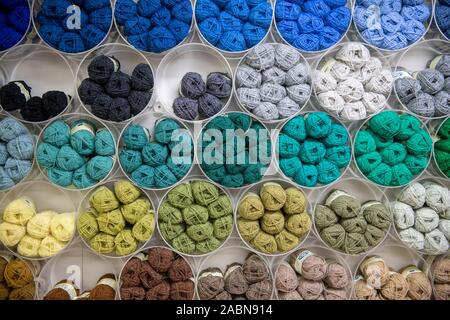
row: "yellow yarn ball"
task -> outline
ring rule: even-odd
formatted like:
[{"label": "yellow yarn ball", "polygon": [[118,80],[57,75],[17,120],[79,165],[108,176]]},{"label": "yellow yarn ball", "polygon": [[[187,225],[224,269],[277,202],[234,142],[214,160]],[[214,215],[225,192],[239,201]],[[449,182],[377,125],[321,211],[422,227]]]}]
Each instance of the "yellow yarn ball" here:
[{"label": "yellow yarn ball", "polygon": [[77,221],[77,228],[79,235],[85,239],[90,239],[98,233],[99,231],[98,222],[97,224],[96,216],[92,213],[88,211],[87,211],[80,214]]},{"label": "yellow yarn ball", "polygon": [[238,213],[240,217],[249,220],[257,220],[263,216],[265,208],[259,196],[253,193],[249,193],[243,197],[238,206]]},{"label": "yellow yarn ball", "polygon": [[282,186],[276,183],[273,183],[265,183],[260,190],[260,194],[261,200],[266,210],[272,211],[276,211],[281,209],[284,205],[286,201],[286,193]]},{"label": "yellow yarn ball", "polygon": [[120,209],[117,209],[110,212],[100,214],[97,218],[97,221],[100,231],[110,235],[114,236],[124,229],[125,225],[125,221],[122,214]]},{"label": "yellow yarn ball", "polygon": [[36,214],[36,208],[34,202],[30,198],[26,197],[22,197],[9,203],[4,210],[3,217],[4,221],[19,225],[25,226],[30,219]]},{"label": "yellow yarn ball", "polygon": [[288,217],[285,224],[286,229],[293,234],[298,237],[302,237],[310,230],[312,223],[310,216],[305,212],[304,212],[300,214],[295,214]]},{"label": "yellow yarn ball", "polygon": [[283,207],[283,209],[284,213],[289,214],[299,214],[305,211],[307,202],[304,193],[300,190],[298,188],[290,187],[285,190],[286,194],[286,201]]},{"label": "yellow yarn ball", "polygon": [[275,239],[277,244],[278,250],[282,251],[283,252],[289,251],[293,249],[299,244],[299,240],[298,237],[288,231],[284,229],[279,234],[275,235]]},{"label": "yellow yarn ball", "polygon": [[284,228],[285,221],[284,216],[280,211],[266,211],[261,220],[260,221],[261,226],[262,230],[269,234],[275,235],[276,234],[280,233]]},{"label": "yellow yarn ball", "polygon": [[42,239],[50,235],[50,224],[53,218],[57,213],[53,211],[49,210],[37,214],[30,219],[27,224],[26,228],[29,235],[33,237],[38,239]]},{"label": "yellow yarn ball", "polygon": [[100,233],[96,235],[90,240],[90,245],[93,250],[97,252],[102,254],[106,254],[110,253],[114,250],[115,242],[114,243],[115,238],[114,236],[104,233]]},{"label": "yellow yarn ball", "polygon": [[148,199],[144,198],[140,198],[129,204],[121,206],[121,211],[124,217],[127,222],[133,225],[138,221],[144,216],[149,213],[151,209],[152,209],[151,204]]},{"label": "yellow yarn ball", "polygon": [[117,234],[114,240],[115,246],[115,251],[116,255],[120,256],[124,256],[132,253],[135,251],[137,247],[137,243],[132,234],[131,230],[127,229],[123,230]]},{"label": "yellow yarn ball", "polygon": [[8,247],[12,247],[18,244],[21,239],[25,236],[26,232],[26,228],[23,226],[18,225],[7,222],[4,222],[0,224],[0,239],[3,244]]},{"label": "yellow yarn ball", "polygon": [[154,231],[155,225],[155,221],[154,214],[150,213],[141,218],[133,227],[132,230],[132,234],[134,238],[138,241],[143,242],[147,241],[152,235]]},{"label": "yellow yarn ball", "polygon": [[25,235],[20,241],[17,247],[17,252],[21,255],[25,257],[38,257],[39,255],[39,248],[42,240],[34,238],[28,235]]},{"label": "yellow yarn ball", "polygon": [[141,191],[135,186],[130,182],[126,180],[121,180],[114,183],[114,191],[116,196],[120,202],[124,204],[128,204],[131,203],[137,199],[138,199],[141,194]]},{"label": "yellow yarn ball", "polygon": [[255,237],[251,242],[252,245],[258,250],[264,253],[268,254],[272,254],[276,252],[277,250],[277,244],[274,236],[266,233],[263,231],[259,231]]},{"label": "yellow yarn ball", "polygon": [[119,207],[119,203],[113,191],[104,186],[100,186],[102,187],[97,188],[91,196],[89,200],[92,207],[99,213],[104,213],[112,211]]},{"label": "yellow yarn ball", "polygon": [[239,218],[237,222],[238,229],[243,239],[249,242],[254,239],[260,230],[259,220],[249,220],[241,218]]},{"label": "yellow yarn ball", "polygon": [[67,242],[71,240],[74,234],[75,230],[75,213],[61,213],[54,216],[51,221],[50,226],[51,234],[58,240],[63,242]]},{"label": "yellow yarn ball", "polygon": [[41,242],[38,253],[40,257],[50,257],[56,254],[60,251],[68,244],[57,240],[54,236],[50,235],[46,237],[41,241]]}]

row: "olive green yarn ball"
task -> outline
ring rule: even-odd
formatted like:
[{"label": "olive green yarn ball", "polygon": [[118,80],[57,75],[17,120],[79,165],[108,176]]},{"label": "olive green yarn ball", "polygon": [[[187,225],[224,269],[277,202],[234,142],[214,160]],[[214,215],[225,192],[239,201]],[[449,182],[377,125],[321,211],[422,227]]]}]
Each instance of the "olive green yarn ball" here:
[{"label": "olive green yarn ball", "polygon": [[116,197],[113,191],[105,186],[100,186],[102,187],[97,188],[94,192],[89,199],[91,206],[99,213],[104,213],[112,211],[119,207],[119,202]]},{"label": "olive green yarn ball", "polygon": [[389,211],[386,206],[382,203],[377,201],[370,201],[362,205],[361,211],[365,219],[369,224],[381,229],[385,229],[389,228],[392,219]]},{"label": "olive green yarn ball", "polygon": [[193,240],[197,242],[205,240],[209,238],[213,235],[214,231],[214,227],[212,223],[208,221],[208,222],[200,224],[191,225],[187,227],[186,232],[189,237]]},{"label": "olive green yarn ball", "polygon": [[196,248],[196,243],[190,238],[186,232],[182,232],[182,233],[172,240],[172,244],[175,249],[181,252],[189,254],[195,253],[194,252]]},{"label": "olive green yarn ball", "polygon": [[252,220],[257,220],[261,218],[264,214],[265,209],[263,204],[259,196],[255,194],[246,194],[240,202],[238,206],[238,212],[239,216],[245,219]]},{"label": "olive green yarn ball", "polygon": [[258,250],[264,253],[268,254],[272,254],[276,253],[277,249],[277,244],[274,236],[264,232],[265,231],[259,231],[250,243]]},{"label": "olive green yarn ball", "polygon": [[254,239],[260,230],[260,225],[258,220],[249,220],[241,218],[240,217],[237,221],[237,225],[239,232],[243,239],[249,242]]},{"label": "olive green yarn ball", "polygon": [[328,244],[331,247],[335,249],[340,249],[344,244],[346,236],[346,232],[344,228],[339,224],[336,224],[325,228],[320,231],[320,236],[324,242]]},{"label": "olive green yarn ball", "polygon": [[219,195],[219,192],[217,187],[211,183],[204,181],[195,181],[191,183],[192,191],[194,197],[196,202],[197,203],[204,206],[207,206],[218,199]]},{"label": "olive green yarn ball", "polygon": [[223,240],[229,236],[231,234],[233,226],[233,218],[230,214],[226,216],[222,217],[214,220],[213,224],[214,230],[214,236],[218,239]]},{"label": "olive green yarn ball", "polygon": [[290,215],[287,219],[285,223],[285,228],[291,233],[300,238],[306,235],[310,229],[311,227],[311,219],[309,215],[305,212],[298,214]]},{"label": "olive green yarn ball", "polygon": [[367,223],[363,216],[359,216],[352,218],[342,219],[340,222],[341,225],[347,233],[357,233],[364,234],[367,228]]},{"label": "olive green yarn ball", "polygon": [[137,246],[137,243],[135,239],[132,234],[132,231],[128,229],[123,230],[117,234],[114,240],[115,247],[115,251],[116,255],[120,256],[124,256],[132,253],[136,250]]},{"label": "olive green yarn ball", "polygon": [[154,214],[150,213],[142,217],[132,228],[132,235],[137,241],[144,242],[148,240],[152,235],[154,231],[155,225],[155,221]]},{"label": "olive green yarn ball", "polygon": [[275,240],[277,244],[277,247],[279,251],[286,252],[291,250],[298,246],[299,242],[299,238],[295,235],[286,230],[282,230],[279,234],[275,235]]},{"label": "olive green yarn ball", "polygon": [[377,245],[384,239],[386,232],[383,230],[373,225],[369,224],[368,225],[364,236],[369,246],[373,247]]},{"label": "olive green yarn ball", "polygon": [[167,194],[167,198],[170,204],[175,207],[181,209],[183,209],[191,205],[194,201],[192,192],[191,187],[188,183],[183,183],[176,186]]},{"label": "olive green yarn ball", "polygon": [[140,219],[151,211],[151,204],[148,199],[144,198],[138,198],[133,202],[122,206],[121,209],[122,214],[124,218],[128,223],[133,225],[139,221]]},{"label": "olive green yarn ball", "polygon": [[281,232],[284,228],[285,220],[284,215],[280,212],[282,211],[266,211],[264,215],[262,217],[260,221],[260,223],[262,230],[269,234],[275,235]]},{"label": "olive green yarn ball", "polygon": [[366,239],[363,234],[359,233],[347,233],[345,236],[343,247],[344,252],[348,253],[349,254],[355,255],[359,254],[368,250],[369,246]]},{"label": "olive green yarn ball", "polygon": [[265,183],[262,187],[260,191],[260,197],[263,204],[266,210],[272,211],[276,211],[281,209],[284,205],[286,201],[286,193],[282,186],[276,183]]},{"label": "olive green yarn ball", "polygon": [[179,224],[183,222],[183,217],[181,211],[170,204],[169,201],[164,201],[159,208],[158,212],[159,218],[159,219],[168,224]]},{"label": "olive green yarn ball", "polygon": [[327,198],[326,203],[337,215],[343,218],[349,218],[356,217],[359,213],[361,207],[359,201],[354,197],[350,195],[343,191],[336,190]]},{"label": "olive green yarn ball", "polygon": [[140,190],[130,182],[126,180],[121,180],[114,183],[114,192],[119,201],[123,204],[128,204],[133,202],[137,199],[138,199],[141,194]]},{"label": "olive green yarn ball", "polygon": [[301,190],[298,189],[293,187],[290,187],[285,190],[286,196],[286,200],[283,207],[283,212],[287,214],[296,214],[303,213],[306,209],[306,202],[307,204],[306,198],[304,194]]},{"label": "olive green yarn ball", "polygon": [[338,221],[338,217],[334,212],[334,211],[324,205],[317,204],[315,209],[314,216],[315,223],[318,229],[320,230],[331,226],[337,223]]},{"label": "olive green yarn ball", "polygon": [[193,225],[206,223],[207,222],[209,217],[208,210],[206,207],[197,204],[193,204],[183,209],[182,212],[184,222],[188,225]]},{"label": "olive green yarn ball", "polygon": [[226,195],[222,195],[218,197],[218,199],[208,205],[208,208],[209,216],[214,219],[222,217],[226,215],[232,214],[232,205],[230,197]]},{"label": "olive green yarn ball", "polygon": [[219,248],[222,243],[222,242],[214,237],[211,237],[205,240],[200,242],[198,242],[196,244],[196,251],[197,251],[203,254],[204,253],[208,253],[213,251]]}]

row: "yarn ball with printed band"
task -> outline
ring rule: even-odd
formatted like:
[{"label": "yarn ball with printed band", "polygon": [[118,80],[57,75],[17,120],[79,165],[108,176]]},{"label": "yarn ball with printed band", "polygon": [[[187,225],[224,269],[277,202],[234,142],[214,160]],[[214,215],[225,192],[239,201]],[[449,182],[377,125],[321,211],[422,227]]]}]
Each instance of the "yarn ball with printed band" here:
[{"label": "yarn ball with printed band", "polygon": [[282,173],[298,184],[307,187],[314,187],[319,184],[326,185],[338,179],[350,162],[351,154],[349,143],[348,134],[343,126],[339,123],[335,122],[326,114],[322,112],[311,112],[304,115],[296,116],[284,124],[278,137],[278,144],[277,149],[278,155],[279,167]]},{"label": "yarn ball with printed band", "polygon": [[18,0],[11,3],[7,2],[0,7],[0,28],[1,32],[0,43],[0,50],[3,51],[11,48],[19,43],[29,30],[31,20],[30,11],[30,4],[24,0]]},{"label": "yarn ball with printed band", "polygon": [[38,164],[51,182],[59,186],[80,189],[87,189],[106,178],[113,169],[116,142],[111,132],[106,128],[97,128],[89,119],[81,119],[77,120],[57,120],[49,124],[42,133],[41,139],[37,146],[37,152],[36,159]]},{"label": "yarn ball with printed band", "polygon": [[427,166],[431,152],[432,142],[430,137],[426,129],[422,128],[421,122],[414,116],[406,114],[399,114],[393,111],[384,111],[372,117],[357,133],[354,140],[354,150],[356,158],[356,164],[363,175],[371,181],[382,186],[403,186],[410,182],[417,176],[423,172]]},{"label": "yarn ball with printed band", "polygon": [[186,254],[205,254],[215,250],[220,247],[230,234],[234,224],[232,216],[233,209],[230,197],[215,185],[209,182],[201,180],[192,180],[192,181],[180,184],[172,188],[167,194],[160,206],[158,211],[159,223],[159,228],[165,241],[177,251]]},{"label": "yarn ball with printed band", "polygon": [[156,53],[161,53],[171,49],[185,40],[189,34],[192,22],[192,5],[189,0],[171,1],[165,1],[143,0],[136,1],[124,0],[118,0],[115,6],[114,16],[120,32],[132,46],[141,51]]},{"label": "yarn ball with printed band", "polygon": [[436,136],[438,140],[434,145],[433,148],[434,159],[437,166],[445,177],[450,177],[450,151],[447,147],[450,141],[450,120],[446,118],[442,123],[438,131]]}]

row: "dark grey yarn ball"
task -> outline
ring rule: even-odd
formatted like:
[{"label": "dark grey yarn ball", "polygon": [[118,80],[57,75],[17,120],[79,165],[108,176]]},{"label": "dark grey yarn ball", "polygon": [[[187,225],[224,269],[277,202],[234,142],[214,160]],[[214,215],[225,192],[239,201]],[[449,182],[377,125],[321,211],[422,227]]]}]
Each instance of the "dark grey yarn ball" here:
[{"label": "dark grey yarn ball", "polygon": [[104,91],[103,87],[95,82],[88,78],[83,80],[78,89],[78,92],[81,100],[84,104],[88,105],[92,105],[97,96],[103,93],[104,93]]},{"label": "dark grey yarn ball", "polygon": [[137,65],[133,71],[131,76],[132,88],[135,90],[144,91],[148,91],[153,89],[154,85],[154,80],[153,73],[150,66],[147,64],[142,63],[138,65]]},{"label": "dark grey yarn ball", "polygon": [[426,117],[433,117],[435,113],[435,108],[433,96],[423,92],[418,94],[416,98],[412,99],[407,105],[408,109],[413,112],[419,115]]},{"label": "dark grey yarn ball", "polygon": [[219,98],[227,98],[231,95],[232,87],[232,80],[226,74],[217,72],[213,72],[208,75],[206,82],[206,92],[211,94]]},{"label": "dark grey yarn ball", "polygon": [[198,100],[198,105],[199,113],[202,118],[208,118],[220,112],[224,106],[224,102],[216,97],[208,93],[203,94]]},{"label": "dark grey yarn ball", "polygon": [[420,81],[422,90],[426,93],[431,94],[435,94],[440,91],[441,91],[444,85],[444,76],[437,70],[429,69],[425,69],[420,71],[417,73],[417,80],[419,80]]},{"label": "dark grey yarn ball", "polygon": [[444,116],[450,114],[450,93],[446,91],[440,91],[439,93],[434,96],[435,115],[438,116]]},{"label": "dark grey yarn ball", "polygon": [[198,104],[197,100],[186,97],[179,97],[174,100],[173,105],[173,110],[175,114],[176,115],[181,118],[187,120],[195,120],[197,117],[199,112],[198,108]]},{"label": "dark grey yarn ball", "polygon": [[105,120],[109,120],[110,116],[110,112],[113,101],[113,100],[109,95],[102,93],[95,98],[95,99],[92,105],[91,106],[91,112],[96,116],[100,118]]},{"label": "dark grey yarn ball", "polygon": [[113,100],[110,111],[110,115],[109,119],[112,121],[117,122],[121,122],[126,120],[130,118],[131,116],[131,109],[127,99],[119,97],[114,99]]},{"label": "dark grey yarn ball", "polygon": [[129,97],[128,95],[128,100],[130,107],[131,113],[132,115],[136,115],[140,113],[147,106],[150,101],[152,95],[150,92],[140,91],[131,91]]},{"label": "dark grey yarn ball", "polygon": [[116,72],[114,72],[111,76],[108,82],[106,83],[105,88],[106,91],[111,97],[116,98],[116,97],[127,98],[131,90],[131,78],[126,74],[120,71]]},{"label": "dark grey yarn ball", "polygon": [[417,97],[417,96],[421,91],[421,84],[418,80],[408,77],[403,77],[405,78],[400,78],[395,81],[395,89],[397,93],[398,97],[404,104],[408,104],[411,100]]},{"label": "dark grey yarn ball", "polygon": [[181,91],[184,96],[194,99],[196,99],[203,95],[206,91],[206,85],[202,78],[200,74],[195,72],[187,72],[183,77],[181,83]]},{"label": "dark grey yarn ball", "polygon": [[120,67],[120,62],[113,57],[109,57],[104,55],[101,55],[94,58],[88,67],[88,72],[90,79],[100,84],[106,84],[110,78],[115,71],[119,71]]}]

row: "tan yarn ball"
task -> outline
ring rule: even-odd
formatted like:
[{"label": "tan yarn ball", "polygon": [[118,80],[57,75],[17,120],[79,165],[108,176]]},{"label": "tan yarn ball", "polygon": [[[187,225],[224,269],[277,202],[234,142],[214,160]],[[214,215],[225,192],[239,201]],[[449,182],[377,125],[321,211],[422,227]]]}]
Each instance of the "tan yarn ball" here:
[{"label": "tan yarn ball", "polygon": [[310,216],[305,212],[302,212],[304,213],[290,215],[287,219],[285,223],[285,226],[287,230],[296,236],[300,238],[307,234],[310,229],[312,224]]},{"label": "tan yarn ball", "polygon": [[408,291],[407,296],[413,300],[429,300],[432,294],[432,290],[431,283],[426,274],[419,269],[415,266],[408,266],[401,271],[402,276],[405,278],[409,286],[409,290]]},{"label": "tan yarn ball", "polygon": [[284,205],[286,201],[287,196],[285,191],[282,186],[276,183],[265,183],[261,189],[260,194],[261,200],[266,210],[272,211],[276,211],[281,209]]},{"label": "tan yarn ball", "polygon": [[376,298],[377,294],[377,290],[369,285],[367,283],[363,277],[359,275],[359,278],[355,281],[354,286],[355,298],[358,300],[373,300]]},{"label": "tan yarn ball", "polygon": [[266,211],[264,215],[262,217],[260,221],[261,227],[266,233],[270,234],[275,235],[279,233],[283,230],[285,222],[285,220],[284,215],[280,212],[282,211]]},{"label": "tan yarn ball", "polygon": [[265,209],[263,203],[258,195],[249,193],[243,197],[238,206],[238,213],[240,217],[245,219],[252,220],[257,220],[263,216]]},{"label": "tan yarn ball", "polygon": [[307,202],[305,196],[303,192],[297,188],[293,187],[290,187],[285,190],[286,196],[286,200],[284,205],[283,208],[284,213],[291,215],[292,214],[299,214],[304,212],[306,208],[306,204]]},{"label": "tan yarn ball", "polygon": [[386,284],[389,274],[389,268],[385,261],[381,257],[377,256],[372,256],[367,258],[362,262],[360,266],[360,270],[368,285],[376,289],[379,289]]},{"label": "tan yarn ball", "polygon": [[434,282],[439,283],[450,283],[450,256],[446,256],[441,258],[434,263],[433,270]]},{"label": "tan yarn ball", "polygon": [[380,291],[383,297],[389,300],[403,300],[407,295],[409,289],[409,285],[405,278],[399,273],[395,272],[389,272],[387,278],[386,283],[382,286]]},{"label": "tan yarn ball", "polygon": [[439,283],[434,285],[435,293],[435,298],[438,300],[450,300],[450,285],[449,283],[443,284]]}]

